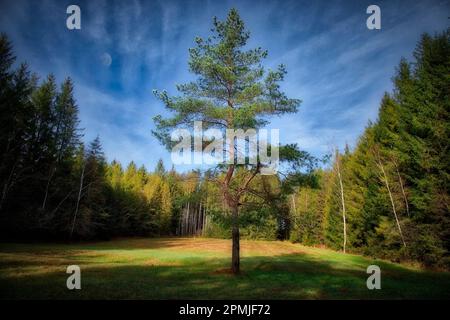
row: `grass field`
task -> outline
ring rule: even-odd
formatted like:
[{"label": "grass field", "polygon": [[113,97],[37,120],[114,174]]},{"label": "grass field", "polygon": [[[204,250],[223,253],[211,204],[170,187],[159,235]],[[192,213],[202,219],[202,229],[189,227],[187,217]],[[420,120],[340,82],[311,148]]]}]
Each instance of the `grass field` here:
[{"label": "grass field", "polygon": [[[195,299],[365,299],[450,298],[450,273],[430,272],[354,255],[340,253],[324,249],[306,247],[286,242],[252,241],[242,241],[242,275],[234,276],[228,272],[231,241],[227,240],[182,238],[163,238],[159,239],[119,239],[114,241],[76,244],[0,244],[0,298],[5,299]],[[368,290],[366,286],[366,267],[372,263],[381,267],[381,290]],[[81,266],[81,290],[67,290],[66,285],[66,267],[73,264]]]}]

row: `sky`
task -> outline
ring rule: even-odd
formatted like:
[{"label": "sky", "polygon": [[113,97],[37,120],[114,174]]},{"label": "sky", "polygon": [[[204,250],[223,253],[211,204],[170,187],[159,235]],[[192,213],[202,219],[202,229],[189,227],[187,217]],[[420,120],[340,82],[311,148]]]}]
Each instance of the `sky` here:
[{"label": "sky", "polygon": [[[75,97],[79,106],[81,125],[86,143],[99,135],[108,160],[117,160],[125,164],[133,161],[152,170],[161,157],[167,166],[171,166],[170,153],[150,134],[154,126],[152,119],[157,114],[166,115],[163,104],[151,93],[153,89],[166,90],[171,94],[176,94],[175,85],[196,79],[188,71],[188,49],[194,46],[195,36],[209,37],[213,16],[223,20],[231,8],[237,8],[251,34],[247,48],[260,47],[268,50],[269,54],[263,65],[270,69],[282,63],[286,66],[288,73],[281,87],[289,97],[303,100],[298,113],[274,118],[268,128],[280,128],[280,143],[296,143],[303,149],[320,158],[334,147],[343,148],[347,144],[352,148],[370,120],[376,120],[379,104],[384,92],[392,90],[392,78],[401,57],[412,60],[412,53],[421,34],[425,32],[432,34],[443,31],[450,26],[450,0],[422,1],[364,1],[271,1],[243,0],[235,1],[167,0],[129,1],[0,0],[0,32],[5,32],[12,42],[18,62],[28,62],[32,71],[43,77],[53,72],[59,82],[70,76],[75,82]],[[66,28],[67,6],[77,4],[81,10],[81,30],[70,30]],[[377,4],[381,10],[381,30],[369,30],[366,25],[367,6]],[[175,167],[182,171],[187,168]]]}]

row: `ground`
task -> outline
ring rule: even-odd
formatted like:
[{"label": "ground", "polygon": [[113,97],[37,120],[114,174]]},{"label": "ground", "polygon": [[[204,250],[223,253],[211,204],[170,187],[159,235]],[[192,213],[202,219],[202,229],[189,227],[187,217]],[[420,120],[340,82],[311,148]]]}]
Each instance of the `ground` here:
[{"label": "ground", "polygon": [[[345,254],[321,248],[312,248],[286,242],[254,241],[241,241],[242,258],[241,262],[242,274],[237,277],[229,273],[231,241],[218,239],[184,238],[137,239],[133,238],[102,242],[75,244],[0,244],[0,299],[7,299],[217,299],[383,299],[450,298],[450,273],[427,271],[350,254]],[[368,290],[366,286],[366,267],[373,264],[381,266],[381,290]],[[68,265],[79,265],[81,269],[81,290],[67,290],[66,285],[66,269]]]}]

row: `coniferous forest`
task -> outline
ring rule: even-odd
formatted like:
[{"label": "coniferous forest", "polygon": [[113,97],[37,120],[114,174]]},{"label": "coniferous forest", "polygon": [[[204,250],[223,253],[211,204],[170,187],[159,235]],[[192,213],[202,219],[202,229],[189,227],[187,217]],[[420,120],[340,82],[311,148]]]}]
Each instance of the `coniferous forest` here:
[{"label": "coniferous forest", "polygon": [[[303,177],[302,183],[287,187],[283,176],[256,176],[255,189],[267,200],[246,193],[240,212],[241,237],[246,239],[285,240],[311,246],[324,246],[337,250],[401,262],[416,262],[427,267],[449,269],[450,265],[450,212],[449,208],[450,160],[449,144],[450,78],[450,29],[437,34],[423,34],[418,41],[411,61],[399,58],[398,68],[392,71],[393,91],[387,92],[379,103],[378,118],[367,125],[354,148],[336,149],[324,156],[326,162],[310,159],[314,165]],[[13,44],[4,33],[0,39],[0,188],[0,234],[3,241],[62,241],[106,240],[121,236],[198,236],[220,238],[231,238],[231,221],[217,185],[211,182],[213,176],[221,173],[193,171],[181,173],[172,168],[166,168],[162,160],[150,168],[106,158],[102,150],[101,136],[86,144],[83,138],[83,127],[78,118],[78,104],[74,97],[75,84],[69,77],[59,84],[53,75],[34,74],[33,67],[16,60]],[[235,179],[244,181],[238,172]]]}]

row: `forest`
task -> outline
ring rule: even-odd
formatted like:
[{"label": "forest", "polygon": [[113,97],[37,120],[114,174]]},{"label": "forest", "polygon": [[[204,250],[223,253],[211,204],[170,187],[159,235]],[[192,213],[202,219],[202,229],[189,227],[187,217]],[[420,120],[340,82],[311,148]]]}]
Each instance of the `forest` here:
[{"label": "forest", "polygon": [[[284,240],[311,246],[323,246],[337,250],[398,261],[413,261],[432,268],[450,269],[449,151],[450,71],[450,29],[435,35],[425,34],[419,39],[411,62],[402,58],[393,74],[393,90],[381,99],[377,120],[368,123],[354,148],[336,149],[329,155],[324,155],[325,163],[308,157],[312,165],[302,171],[301,182],[290,186],[283,175],[257,176],[253,179],[254,192],[243,195],[239,205],[240,236],[245,239]],[[172,168],[165,168],[162,159],[151,168],[139,167],[133,162],[125,164],[104,157],[100,136],[89,143],[83,141],[83,130],[78,117],[79,110],[73,94],[75,83],[69,78],[58,84],[53,75],[43,76],[32,72],[32,67],[16,61],[12,44],[4,33],[0,39],[0,193],[0,236],[3,241],[80,241],[96,239],[106,240],[121,236],[190,236],[218,238],[231,238],[233,221],[217,185],[212,182],[221,172],[195,170],[181,173]],[[238,168],[235,172],[236,184],[243,184],[248,179]]]}]

